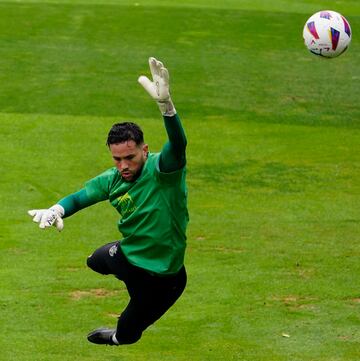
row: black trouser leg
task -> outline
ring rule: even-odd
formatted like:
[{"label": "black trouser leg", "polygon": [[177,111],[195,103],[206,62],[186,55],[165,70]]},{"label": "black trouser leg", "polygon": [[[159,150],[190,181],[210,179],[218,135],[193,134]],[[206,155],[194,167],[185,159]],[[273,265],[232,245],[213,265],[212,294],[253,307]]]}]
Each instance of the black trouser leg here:
[{"label": "black trouser leg", "polygon": [[163,277],[151,274],[144,270],[129,263],[122,252],[118,242],[113,242],[97,249],[88,259],[87,263],[90,268],[102,274],[113,274],[119,279],[124,281],[128,290],[130,297],[130,302],[120,316],[117,325],[116,337],[120,344],[129,344],[138,341],[146,328],[157,320],[173,305],[183,292],[186,284],[186,272],[184,267],[175,275]]}]

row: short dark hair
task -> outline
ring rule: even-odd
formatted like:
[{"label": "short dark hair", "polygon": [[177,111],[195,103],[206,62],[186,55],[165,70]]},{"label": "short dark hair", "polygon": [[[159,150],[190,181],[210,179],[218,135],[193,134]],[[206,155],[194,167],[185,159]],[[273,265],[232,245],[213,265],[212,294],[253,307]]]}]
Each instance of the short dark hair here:
[{"label": "short dark hair", "polygon": [[117,123],[113,125],[108,134],[107,143],[105,143],[109,146],[112,144],[122,143],[127,141],[132,140],[138,145],[143,144],[144,140],[143,133],[141,129],[137,124],[130,122],[124,122],[120,123]]}]

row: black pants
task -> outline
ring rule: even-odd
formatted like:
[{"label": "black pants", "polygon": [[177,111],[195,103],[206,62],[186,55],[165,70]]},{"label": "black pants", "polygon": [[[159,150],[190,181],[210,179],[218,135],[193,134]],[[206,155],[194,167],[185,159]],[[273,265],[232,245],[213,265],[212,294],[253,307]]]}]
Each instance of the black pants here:
[{"label": "black pants", "polygon": [[161,276],[153,275],[143,269],[130,264],[124,255],[121,250],[120,242],[114,242],[105,245],[96,250],[87,260],[87,265],[95,271],[103,275],[112,274],[125,283],[130,296],[130,302],[119,317],[117,325],[116,338],[120,344],[129,344],[134,343],[140,339],[143,331],[157,320],[173,305],[183,292],[186,284],[186,272],[184,267],[175,275],[165,277]]}]

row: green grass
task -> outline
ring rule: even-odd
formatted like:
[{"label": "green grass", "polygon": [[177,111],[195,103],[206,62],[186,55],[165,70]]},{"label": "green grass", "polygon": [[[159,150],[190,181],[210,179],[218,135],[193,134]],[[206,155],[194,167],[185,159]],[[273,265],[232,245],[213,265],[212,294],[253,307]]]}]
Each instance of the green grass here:
[{"label": "green grass", "polygon": [[[360,359],[359,306],[360,167],[359,48],[360,5],[354,1],[297,1],[154,1],[115,1],[0,1],[0,128],[1,132],[0,289],[1,361],[83,361],[87,360],[166,361],[356,361]],[[189,276],[188,287],[179,302],[134,345],[114,349],[90,345],[85,338],[88,331],[102,325],[113,325],[128,299],[122,284],[110,277],[102,277],[85,268],[85,258],[97,247],[119,237],[116,227],[117,213],[104,202],[66,219],[64,232],[38,230],[26,213],[27,209],[52,206],[59,198],[80,188],[85,181],[111,166],[111,159],[104,144],[108,129],[117,120],[130,119],[140,123],[152,151],[159,151],[166,137],[158,110],[136,81],[139,74],[148,73],[147,57],[152,55],[164,60],[170,71],[173,96],[188,136],[188,174],[190,222],[186,263]],[[327,61],[308,54],[301,40],[302,26],[312,13],[325,8],[340,11],[350,20],[354,35],[350,50],[340,58]]]}]

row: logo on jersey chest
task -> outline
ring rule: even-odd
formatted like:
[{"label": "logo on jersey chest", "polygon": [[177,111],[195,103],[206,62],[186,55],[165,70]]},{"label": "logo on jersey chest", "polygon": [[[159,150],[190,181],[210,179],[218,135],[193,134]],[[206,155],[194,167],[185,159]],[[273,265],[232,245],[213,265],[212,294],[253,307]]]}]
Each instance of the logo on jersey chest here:
[{"label": "logo on jersey chest", "polygon": [[125,194],[117,198],[118,204],[117,202],[116,208],[122,216],[122,217],[126,217],[133,213],[136,209],[137,208],[130,194],[129,193],[125,193]]}]

